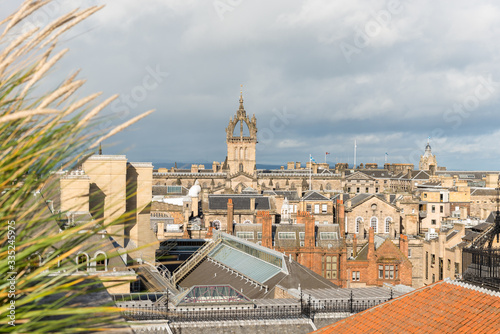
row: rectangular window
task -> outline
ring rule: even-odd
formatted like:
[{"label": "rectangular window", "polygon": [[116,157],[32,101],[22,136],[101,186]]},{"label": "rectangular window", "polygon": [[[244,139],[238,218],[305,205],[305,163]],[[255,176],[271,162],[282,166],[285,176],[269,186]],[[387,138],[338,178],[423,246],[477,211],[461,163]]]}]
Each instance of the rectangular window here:
[{"label": "rectangular window", "polygon": [[379,189],[377,186],[375,189],[375,193],[379,193]]},{"label": "rectangular window", "polygon": [[394,265],[390,265],[389,267],[390,267],[389,275],[389,279],[394,279]]},{"label": "rectangular window", "polygon": [[367,193],[369,192],[369,188],[367,186],[365,189],[366,194]]},{"label": "rectangular window", "polygon": [[359,281],[360,279],[360,272],[358,271],[353,271],[352,274],[352,281]]},{"label": "rectangular window", "polygon": [[322,213],[327,213],[327,204],[322,204]]},{"label": "rectangular window", "polygon": [[432,274],[432,283],[435,283],[435,274]]},{"label": "rectangular window", "polygon": [[337,279],[337,257],[335,256],[324,256],[323,259],[323,268],[324,276],[328,279]]},{"label": "rectangular window", "polygon": [[435,254],[432,254],[431,257],[431,265],[435,265]]},{"label": "rectangular window", "polygon": [[379,273],[378,277],[379,279],[383,279],[384,271],[383,265],[379,265]]},{"label": "rectangular window", "polygon": [[440,213],[443,213],[444,211],[443,206],[440,206]]},{"label": "rectangular window", "polygon": [[390,267],[389,265],[385,265],[385,279],[389,279],[389,274],[390,270],[389,266]]},{"label": "rectangular window", "polygon": [[432,219],[431,222],[432,225],[436,225],[436,220],[434,219]]},{"label": "rectangular window", "polygon": [[337,232],[320,232],[320,240],[338,240]]},{"label": "rectangular window", "polygon": [[432,205],[432,213],[435,213],[435,205]]},{"label": "rectangular window", "polygon": [[428,280],[429,263],[429,256],[428,252],[426,252],[425,265],[425,279]]},{"label": "rectangular window", "polygon": [[257,239],[262,239],[262,232],[257,232]]},{"label": "rectangular window", "polygon": [[424,193],[424,198],[427,198],[427,193]]},{"label": "rectangular window", "polygon": [[351,187],[348,187],[347,190],[348,193],[352,192],[351,191]]},{"label": "rectangular window", "polygon": [[300,241],[300,247],[304,247],[305,244],[304,241]]},{"label": "rectangular window", "polygon": [[408,249],[408,258],[411,258],[412,254],[412,249]]},{"label": "rectangular window", "polygon": [[360,188],[358,186],[356,189],[356,193],[359,193],[360,192]]},{"label": "rectangular window", "polygon": [[319,204],[315,204],[314,207],[314,212],[315,214],[319,214],[320,212],[320,206]]},{"label": "rectangular window", "polygon": [[454,264],[455,268],[455,275],[458,275],[459,273],[459,263],[455,262]]},{"label": "rectangular window", "polygon": [[245,231],[243,232],[236,232],[236,237],[237,237],[248,240],[250,239],[254,239],[254,232],[249,232]]},{"label": "rectangular window", "polygon": [[296,233],[294,232],[278,232],[278,239],[283,240],[295,240],[296,238]]},{"label": "rectangular window", "polygon": [[299,239],[301,240],[305,240],[305,232],[299,232]]},{"label": "rectangular window", "polygon": [[359,281],[360,281],[360,273],[358,270],[356,273],[356,280]]},{"label": "rectangular window", "polygon": [[297,205],[295,205],[297,204],[293,205],[293,212],[296,213],[297,213]]},{"label": "rectangular window", "polygon": [[306,207],[306,211],[312,213],[312,205],[311,204],[307,204]]},{"label": "rectangular window", "polygon": [[396,264],[395,269],[395,279],[398,279],[398,267]]}]

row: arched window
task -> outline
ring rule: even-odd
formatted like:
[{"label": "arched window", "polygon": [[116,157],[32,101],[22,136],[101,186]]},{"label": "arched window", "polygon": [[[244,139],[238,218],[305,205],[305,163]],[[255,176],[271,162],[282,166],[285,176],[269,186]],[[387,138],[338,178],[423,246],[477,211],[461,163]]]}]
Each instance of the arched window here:
[{"label": "arched window", "polygon": [[331,185],[328,183],[327,182],[325,189],[327,190],[331,190]]},{"label": "arched window", "polygon": [[390,231],[390,225],[392,221],[392,218],[391,217],[387,217],[385,220],[385,233],[389,233]]},{"label": "arched window", "polygon": [[239,157],[238,154],[238,150],[236,147],[234,150],[234,158],[236,161]]},{"label": "arched window", "polygon": [[242,163],[240,163],[239,166],[239,171],[242,172],[244,171],[244,168]]},{"label": "arched window", "polygon": [[355,233],[359,233],[360,230],[363,225],[363,219],[362,217],[358,217],[356,218],[355,227]]},{"label": "arched window", "polygon": [[240,159],[243,160],[244,159],[243,152],[243,148],[240,148]]},{"label": "arched window", "polygon": [[378,233],[378,219],[376,217],[372,217],[370,221],[370,227],[373,228],[375,233]]},{"label": "arched window", "polygon": [[95,266],[95,271],[107,271],[107,267],[108,261],[106,254],[103,252],[99,252],[94,255]]},{"label": "arched window", "polygon": [[215,229],[216,230],[220,230],[221,226],[221,222],[218,220],[214,220],[213,222],[213,226]]},{"label": "arched window", "polygon": [[88,255],[84,253],[80,253],[77,257],[78,270],[85,271],[87,270],[88,262]]},{"label": "arched window", "polygon": [[248,155],[247,148],[245,148],[244,151],[244,156],[245,160],[248,159]]}]

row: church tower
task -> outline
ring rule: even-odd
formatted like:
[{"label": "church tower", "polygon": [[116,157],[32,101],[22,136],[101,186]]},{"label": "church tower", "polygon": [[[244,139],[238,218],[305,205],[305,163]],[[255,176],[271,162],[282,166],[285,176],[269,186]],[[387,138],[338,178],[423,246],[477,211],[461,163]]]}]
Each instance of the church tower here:
[{"label": "church tower", "polygon": [[243,172],[248,174],[253,175],[256,167],[256,154],[257,132],[256,119],[254,114],[249,120],[243,105],[243,101],[242,92],[240,93],[239,108],[234,118],[230,118],[229,124],[226,129],[227,139],[227,160],[230,174],[234,174],[239,172]]},{"label": "church tower", "polygon": [[421,156],[419,164],[419,170],[437,170],[437,164],[435,155],[433,155],[431,151],[431,147],[428,139],[427,145],[426,146],[424,155]]}]

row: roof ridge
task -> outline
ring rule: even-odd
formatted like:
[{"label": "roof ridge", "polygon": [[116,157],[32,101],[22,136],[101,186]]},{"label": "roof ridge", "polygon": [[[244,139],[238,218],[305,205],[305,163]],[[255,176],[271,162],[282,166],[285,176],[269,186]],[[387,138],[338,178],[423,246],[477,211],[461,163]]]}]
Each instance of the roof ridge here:
[{"label": "roof ridge", "polygon": [[499,297],[500,299],[500,292],[488,289],[484,287],[480,287],[469,283],[463,282],[456,280],[452,280],[448,278],[446,278],[442,281],[449,284],[452,284],[464,288],[487,294],[494,297]]}]

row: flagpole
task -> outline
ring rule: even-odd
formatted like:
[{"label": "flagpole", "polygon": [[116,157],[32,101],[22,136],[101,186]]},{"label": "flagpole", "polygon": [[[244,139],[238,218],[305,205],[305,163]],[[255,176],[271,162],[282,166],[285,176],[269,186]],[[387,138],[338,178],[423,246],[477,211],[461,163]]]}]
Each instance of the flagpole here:
[{"label": "flagpole", "polygon": [[356,146],[356,141],[355,139],[354,148],[354,167],[352,168],[356,169],[356,152],[357,144]]}]

